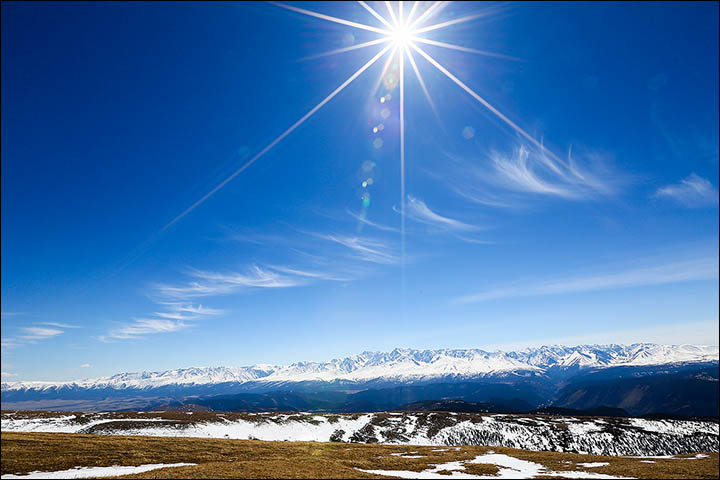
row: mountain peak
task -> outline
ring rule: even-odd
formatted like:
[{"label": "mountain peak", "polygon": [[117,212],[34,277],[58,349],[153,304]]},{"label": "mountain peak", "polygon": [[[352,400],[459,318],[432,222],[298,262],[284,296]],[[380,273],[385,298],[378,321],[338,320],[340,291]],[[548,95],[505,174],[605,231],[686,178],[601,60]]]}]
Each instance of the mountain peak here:
[{"label": "mountain peak", "polygon": [[326,362],[297,362],[286,366],[263,364],[241,367],[193,367],[154,372],[121,373],[108,377],[67,382],[2,382],[2,390],[40,390],[52,388],[130,388],[145,389],[169,386],[208,385],[226,383],[254,383],[320,381],[326,382],[340,380],[354,382],[381,380],[406,381],[423,381],[447,378],[472,378],[506,374],[541,374],[552,368],[604,368],[620,366],[646,366],[685,363],[718,362],[718,346],[676,345],[664,345],[641,343],[630,345],[582,345],[576,346],[550,345],[514,351],[499,351],[489,352],[478,349],[428,349],[396,348],[388,352],[365,352]]}]

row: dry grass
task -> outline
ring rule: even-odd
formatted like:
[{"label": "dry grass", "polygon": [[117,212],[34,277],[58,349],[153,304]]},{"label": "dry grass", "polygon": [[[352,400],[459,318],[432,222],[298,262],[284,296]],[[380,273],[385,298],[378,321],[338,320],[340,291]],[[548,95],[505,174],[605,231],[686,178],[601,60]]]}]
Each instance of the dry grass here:
[{"label": "dry grass", "polygon": [[[549,452],[536,452],[497,447],[471,446],[437,452],[430,447],[301,442],[275,442],[217,439],[108,436],[49,433],[23,433],[3,432],[1,436],[2,450],[2,474],[62,470],[80,466],[136,465],[158,463],[198,463],[196,466],[156,470],[123,478],[379,478],[356,469],[420,471],[448,461],[470,460],[490,450],[541,464],[554,471],[584,471],[640,478],[718,478],[718,453],[711,453],[706,459],[651,459],[656,463],[642,463],[639,458],[610,457]],[[497,466],[467,463],[465,473],[489,475],[497,474]],[[608,466],[592,468],[578,467],[579,462],[610,462]],[[420,458],[404,458],[390,454],[400,452],[424,456]]]}]

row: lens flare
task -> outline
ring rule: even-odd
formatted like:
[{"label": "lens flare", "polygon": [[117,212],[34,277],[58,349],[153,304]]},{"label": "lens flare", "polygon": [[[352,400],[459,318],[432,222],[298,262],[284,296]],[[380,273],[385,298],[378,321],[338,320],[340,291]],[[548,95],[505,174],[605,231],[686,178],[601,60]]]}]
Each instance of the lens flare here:
[{"label": "lens flare", "polygon": [[[398,116],[400,152],[400,185],[402,264],[404,266],[405,200],[405,78],[404,74],[406,57],[435,116],[439,117],[430,93],[413,56],[414,52],[463,90],[515,132],[539,148],[547,158],[548,166],[554,169],[569,168],[568,164],[548,149],[539,141],[468,86],[433,57],[423,50],[419,45],[428,45],[437,48],[509,59],[512,57],[427,38],[425,35],[496,13],[498,8],[487,8],[476,14],[429,24],[431,19],[436,18],[452,2],[446,1],[424,2],[415,1],[412,7],[406,10],[403,2],[384,2],[389,17],[380,13],[366,2],[358,2],[381,26],[374,26],[309,10],[292,5],[272,1],[268,3],[295,13],[376,34],[377,38],[360,43],[349,33],[343,36],[343,47],[305,58],[306,60],[376,47],[380,51],[357,70],[339,86],[240,167],[179,214],[148,240],[148,244],[212,196],[268,152],[385,55],[389,54],[371,95],[383,105],[378,112],[383,121],[388,120],[391,114]],[[366,188],[374,183],[369,176],[363,183],[364,193],[362,197],[363,208],[367,208],[370,203],[370,195]],[[391,110],[387,105],[391,98],[390,91],[398,94],[399,105]],[[466,127],[461,134],[468,140],[475,137],[476,132],[470,127]],[[361,168],[369,174],[375,166],[374,162],[364,161]],[[384,140],[378,136],[371,143],[376,150],[382,148]],[[386,95],[379,97],[374,96],[382,84],[386,89]],[[376,136],[385,128],[381,123],[371,129]]]}]

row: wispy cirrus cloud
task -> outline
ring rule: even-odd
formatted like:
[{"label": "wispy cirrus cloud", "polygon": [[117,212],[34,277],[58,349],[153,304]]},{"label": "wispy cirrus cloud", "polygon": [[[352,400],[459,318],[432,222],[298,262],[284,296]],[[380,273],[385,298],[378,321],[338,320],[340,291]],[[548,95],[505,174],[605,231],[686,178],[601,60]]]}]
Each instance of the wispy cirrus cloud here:
[{"label": "wispy cirrus cloud", "polygon": [[42,340],[60,335],[65,331],[59,328],[55,328],[36,326],[32,326],[30,327],[25,327],[21,329],[22,334],[18,336],[18,339],[33,342],[38,340]]},{"label": "wispy cirrus cloud", "polygon": [[[519,145],[510,154],[493,151],[489,155],[494,172],[493,180],[496,184],[515,191],[526,193],[553,196],[569,199],[587,199],[599,195],[606,195],[613,192],[614,187],[610,181],[587,168],[579,165],[573,156],[571,149],[568,154],[568,162],[561,164],[547,156],[543,152],[524,145]],[[591,155],[596,168],[600,168],[600,157],[596,155]]]},{"label": "wispy cirrus cloud", "polygon": [[381,239],[357,236],[353,236],[336,234],[318,235],[319,237],[342,246],[350,250],[353,258],[366,262],[387,265],[393,265],[399,263],[399,257],[392,247],[390,243]]},{"label": "wispy cirrus cloud", "polygon": [[607,156],[596,152],[582,152],[583,163],[577,161],[577,155],[569,149],[566,161],[560,161],[556,158],[551,158],[538,148],[520,143],[510,151],[491,150],[485,159],[473,162],[453,158],[458,165],[452,184],[452,189],[461,196],[475,203],[493,207],[507,208],[525,206],[528,196],[544,196],[576,201],[583,200],[590,200],[614,194],[623,181],[620,176],[609,168]]},{"label": "wispy cirrus cloud", "polygon": [[108,343],[120,340],[135,339],[146,335],[175,332],[193,326],[195,320],[199,320],[206,317],[221,315],[226,312],[219,309],[210,308],[186,302],[172,301],[157,301],[158,305],[164,307],[166,311],[158,311],[145,318],[135,318],[130,322],[110,330],[107,334],[97,337],[100,341]]},{"label": "wispy cirrus cloud", "polygon": [[159,295],[168,298],[185,298],[205,296],[225,295],[251,289],[264,289],[296,287],[308,284],[311,279],[338,280],[339,278],[331,274],[319,271],[310,271],[287,267],[261,267],[257,265],[252,265],[243,271],[237,272],[219,272],[196,270],[192,270],[188,273],[194,280],[182,285],[157,285],[156,290]]},{"label": "wispy cirrus cloud", "polygon": [[130,322],[112,329],[106,334],[97,338],[102,342],[111,342],[119,340],[136,339],[148,335],[177,332],[194,326],[197,320],[225,314],[223,310],[192,303],[193,298],[219,296],[260,289],[290,288],[309,284],[313,281],[324,280],[340,281],[341,277],[326,272],[281,266],[261,267],[257,265],[252,265],[242,271],[219,272],[193,269],[188,271],[189,281],[175,285],[161,284],[155,285],[151,296],[162,309],[150,315],[134,319]]},{"label": "wispy cirrus cloud", "polygon": [[348,214],[355,219],[362,225],[366,225],[377,229],[383,231],[397,233],[401,232],[399,228],[393,227],[376,222],[370,221],[367,217],[367,212],[363,211],[359,214],[354,212],[350,210],[346,210]]},{"label": "wispy cirrus cloud", "polygon": [[0,378],[5,379],[13,378],[18,376],[18,374],[9,372],[2,371],[1,373],[0,371]]},{"label": "wispy cirrus cloud", "polygon": [[166,311],[154,312],[154,315],[161,318],[177,320],[192,320],[200,318],[204,316],[212,316],[221,315],[225,313],[223,309],[208,308],[201,305],[196,306],[176,303],[160,303],[170,308]]},{"label": "wispy cirrus cloud", "polygon": [[[28,326],[22,327],[15,327],[13,334],[3,338],[1,345],[1,349],[3,353],[15,348],[28,344],[32,344],[61,335],[68,329],[82,328],[78,325],[48,321],[42,322],[35,322]],[[2,312],[3,318],[14,317],[24,317],[28,315],[20,312]]]},{"label": "wispy cirrus cloud", "polygon": [[455,299],[455,303],[471,303],[506,298],[555,295],[600,290],[627,288],[701,280],[710,280],[718,278],[718,256],[714,255],[700,258],[681,260],[612,272],[599,273],[560,279],[550,279],[485,290],[472,294],[459,297]]},{"label": "wispy cirrus cloud", "polygon": [[14,348],[19,346],[22,344],[15,338],[7,337],[9,338],[3,338],[1,342],[0,343],[0,348],[1,346],[3,352],[8,349]]},{"label": "wispy cirrus cloud", "polygon": [[460,231],[472,231],[481,229],[477,226],[468,224],[458,220],[441,215],[429,208],[423,200],[407,195],[406,213],[407,217],[418,222],[445,230]]},{"label": "wispy cirrus cloud", "polygon": [[113,340],[134,339],[148,334],[167,333],[189,328],[190,324],[183,321],[165,319],[149,318],[138,318],[129,324],[123,325],[110,331],[107,335],[104,335],[98,338],[104,342],[112,342]]},{"label": "wispy cirrus cloud", "polygon": [[[548,175],[543,175],[540,171],[539,165],[532,165],[530,154],[530,150],[522,145],[509,155],[495,151],[491,152],[490,157],[496,176],[496,181],[510,189],[539,194],[553,195],[572,199],[575,195],[571,190],[559,183],[555,183],[548,179]],[[554,173],[559,173],[556,169],[552,169]]]},{"label": "wispy cirrus cloud", "polygon": [[[113,329],[97,339],[106,342],[143,337],[147,335],[176,332],[192,327],[198,319],[226,313],[221,310],[193,304],[196,298],[230,295],[269,289],[295,288],[323,281],[347,282],[365,273],[362,268],[347,262],[337,262],[337,252],[328,253],[331,249],[326,243],[338,245],[351,250],[353,258],[366,262],[381,264],[396,264],[398,260],[389,245],[382,240],[356,236],[299,232],[308,238],[314,238],[309,243],[324,254],[316,255],[294,247],[298,242],[286,237],[276,237],[275,241],[294,245],[288,249],[303,259],[302,266],[274,264],[263,265],[253,264],[241,270],[227,271],[216,271],[190,268],[185,272],[186,281],[173,284],[156,284],[151,287],[150,298],[162,308],[149,315],[144,315]],[[244,242],[257,239],[251,236],[233,239]],[[343,261],[351,257],[344,254]]]},{"label": "wispy cirrus cloud", "polygon": [[719,195],[717,190],[710,181],[699,176],[692,172],[687,178],[683,179],[680,183],[665,186],[660,188],[655,192],[654,197],[670,199],[689,208],[693,208],[718,206]]},{"label": "wispy cirrus cloud", "polygon": [[36,325],[40,325],[45,326],[67,329],[82,328],[78,325],[73,325],[64,323],[52,322],[37,322]]},{"label": "wispy cirrus cloud", "polygon": [[85,363],[80,365],[80,368],[92,368],[92,365],[89,363]]}]

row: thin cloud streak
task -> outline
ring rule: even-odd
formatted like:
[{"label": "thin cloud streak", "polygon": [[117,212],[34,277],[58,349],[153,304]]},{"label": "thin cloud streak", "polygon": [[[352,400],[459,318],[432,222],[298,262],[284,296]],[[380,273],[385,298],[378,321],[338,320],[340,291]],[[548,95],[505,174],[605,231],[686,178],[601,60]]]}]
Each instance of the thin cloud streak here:
[{"label": "thin cloud streak", "polygon": [[399,228],[389,226],[381,224],[368,220],[364,214],[358,214],[348,209],[347,211],[349,215],[361,223],[377,229],[382,231],[386,231],[396,233],[400,232]]},{"label": "thin cloud streak", "polygon": [[18,336],[19,339],[28,341],[33,342],[33,341],[42,340],[63,334],[64,330],[58,328],[36,327],[25,327],[20,330],[25,334]]},{"label": "thin cloud streak", "polygon": [[154,318],[134,318],[132,322],[111,330],[107,334],[97,337],[101,342],[110,343],[119,340],[135,339],[145,335],[161,333],[169,333],[185,329],[193,326],[193,321],[204,317],[222,315],[225,311],[182,302],[169,302],[157,301],[158,305],[166,306],[167,312],[153,312]]},{"label": "thin cloud streak", "polygon": [[457,298],[454,302],[464,304],[507,298],[554,295],[612,289],[627,288],[702,280],[718,279],[718,257],[715,256],[639,268],[611,273],[591,275],[564,280],[548,280],[535,283],[488,290]]},{"label": "thin cloud streak", "polygon": [[180,303],[160,303],[169,307],[170,311],[168,312],[154,312],[155,316],[162,318],[178,320],[187,320],[196,319],[205,316],[213,316],[225,314],[224,310],[204,307],[201,305],[195,306],[191,304],[188,305]]},{"label": "thin cloud streak", "polygon": [[56,337],[65,333],[65,329],[72,328],[82,328],[75,325],[71,325],[53,322],[39,322],[31,326],[21,328],[18,335],[4,338],[2,340],[1,348],[4,354],[8,350],[23,346],[27,344],[34,344],[40,341]]},{"label": "thin cloud streak", "polygon": [[180,321],[176,321],[165,319],[134,319],[133,323],[125,325],[113,330],[107,335],[99,337],[99,340],[110,344],[113,340],[134,339],[140,336],[151,334],[175,332],[189,327],[190,324]]},{"label": "thin cloud streak", "polygon": [[523,146],[516,149],[511,156],[505,155],[495,151],[491,152],[490,157],[498,180],[508,188],[528,192],[542,194],[554,195],[567,198],[574,198],[576,195],[568,189],[556,184],[554,184],[542,178],[533,167],[528,164],[530,159],[530,150]]},{"label": "thin cloud streak", "polygon": [[39,322],[35,325],[40,325],[53,327],[64,328],[82,328],[80,327],[81,326],[62,323],[52,322]]},{"label": "thin cloud streak", "polygon": [[443,216],[433,211],[427,206],[423,200],[407,195],[408,202],[406,208],[406,215],[410,218],[418,222],[448,230],[459,231],[469,231],[478,230],[481,228],[447,217]]},{"label": "thin cloud streak", "polygon": [[626,181],[608,167],[607,156],[596,152],[585,152],[582,156],[584,161],[582,165],[577,161],[570,147],[567,162],[559,163],[542,151],[519,142],[510,153],[493,150],[488,153],[489,166],[483,162],[482,166],[450,156],[458,165],[451,188],[460,196],[475,203],[493,207],[506,208],[517,208],[525,206],[529,195],[536,195],[559,198],[572,201],[586,201],[610,196],[616,193],[620,184]]},{"label": "thin cloud streak", "polygon": [[691,172],[691,175],[684,179],[678,184],[669,185],[659,188],[654,196],[658,198],[665,198],[673,200],[687,207],[695,207],[718,206],[718,190],[713,186],[711,182]]},{"label": "thin cloud streak", "polygon": [[[308,272],[301,272],[297,270],[292,274],[253,265],[243,272],[234,272],[224,273],[208,271],[194,270],[190,272],[191,276],[199,280],[181,286],[161,285],[157,286],[157,292],[162,296],[169,298],[184,298],[202,296],[224,295],[237,292],[244,289],[263,288],[285,288],[294,287],[306,284],[312,274]],[[314,278],[325,278],[322,274],[316,273]]]},{"label": "thin cloud streak", "polygon": [[[303,286],[322,281],[343,282],[350,281],[367,272],[352,266],[338,267],[337,262],[332,262],[323,256],[315,259],[315,268],[311,268],[273,264],[262,266],[253,264],[241,271],[222,272],[196,269],[189,269],[186,273],[189,278],[188,282],[177,284],[157,284],[152,287],[152,292],[149,296],[155,303],[163,308],[146,317],[133,319],[133,322],[121,326],[97,338],[104,342],[138,338],[149,334],[170,333],[192,327],[196,321],[204,317],[222,315],[225,311],[193,304],[192,298],[218,296],[242,293],[249,293],[254,290],[291,288]],[[389,245],[379,240],[342,235],[326,235],[302,232],[307,235],[340,245],[353,251],[353,257],[360,260],[378,264],[398,264],[398,258],[391,250]],[[255,239],[252,235],[247,238],[243,236],[242,240]],[[277,237],[286,241],[286,237]]]},{"label": "thin cloud streak", "polygon": [[388,265],[394,265],[399,263],[400,259],[398,255],[393,252],[388,244],[380,240],[355,236],[339,235],[319,235],[319,237],[331,242],[341,245],[351,250],[354,257],[365,262]]}]

